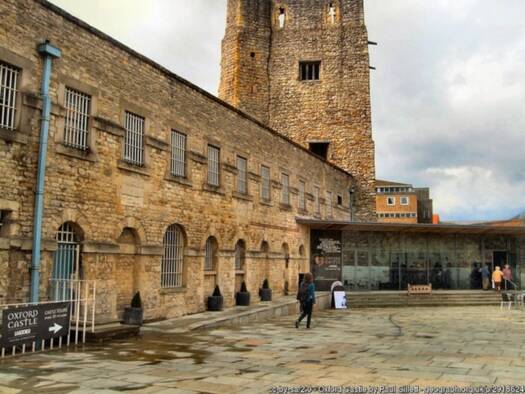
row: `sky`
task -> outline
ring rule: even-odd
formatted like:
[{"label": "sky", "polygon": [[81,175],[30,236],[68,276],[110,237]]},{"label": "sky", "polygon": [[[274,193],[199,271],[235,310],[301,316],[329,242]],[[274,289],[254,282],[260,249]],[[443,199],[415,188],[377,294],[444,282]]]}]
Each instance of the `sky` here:
[{"label": "sky", "polygon": [[[377,68],[371,75],[373,132],[376,145],[376,178],[411,183],[417,187],[429,186],[434,200],[434,212],[440,214],[442,220],[486,220],[510,218],[525,210],[525,25],[525,0],[365,0],[366,21],[370,40],[378,42],[379,46],[370,48],[371,65]],[[225,26],[226,0],[51,0],[57,5],[213,94],[217,94],[220,71],[220,44]]]}]

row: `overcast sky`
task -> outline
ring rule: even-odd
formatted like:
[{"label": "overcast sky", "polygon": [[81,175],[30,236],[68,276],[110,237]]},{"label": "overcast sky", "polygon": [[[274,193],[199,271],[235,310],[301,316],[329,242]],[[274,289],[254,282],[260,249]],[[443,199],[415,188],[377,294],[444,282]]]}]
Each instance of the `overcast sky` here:
[{"label": "overcast sky", "polygon": [[[400,181],[431,188],[435,211],[445,220],[472,220],[509,218],[525,210],[525,45],[525,0],[365,0],[369,39],[378,42],[380,46],[371,48],[371,64],[378,69],[372,73],[372,107],[374,136],[376,147],[377,178]],[[224,32],[226,0],[52,0],[56,4],[213,94],[217,92],[220,69],[220,42]]]}]

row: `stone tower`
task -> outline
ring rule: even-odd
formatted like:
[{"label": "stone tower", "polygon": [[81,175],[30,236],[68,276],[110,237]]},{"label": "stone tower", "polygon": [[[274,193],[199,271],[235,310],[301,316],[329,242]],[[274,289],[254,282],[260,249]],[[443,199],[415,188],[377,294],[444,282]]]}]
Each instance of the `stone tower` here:
[{"label": "stone tower", "polygon": [[222,46],[221,79],[219,91],[219,97],[251,115],[276,130],[350,172],[356,180],[354,203],[362,208],[369,207],[370,217],[359,218],[365,220],[375,220],[374,208],[375,160],[371,121],[368,35],[364,20],[364,0],[228,0],[227,24]]}]

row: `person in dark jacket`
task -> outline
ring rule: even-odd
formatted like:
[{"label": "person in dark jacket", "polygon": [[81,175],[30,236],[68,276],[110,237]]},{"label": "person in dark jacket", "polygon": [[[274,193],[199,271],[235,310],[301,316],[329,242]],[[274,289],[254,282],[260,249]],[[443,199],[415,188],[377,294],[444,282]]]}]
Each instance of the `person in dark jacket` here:
[{"label": "person in dark jacket", "polygon": [[302,320],[307,316],[307,323],[306,327],[309,329],[311,325],[311,321],[313,306],[316,302],[315,297],[315,286],[313,282],[313,277],[312,273],[305,273],[304,279],[299,288],[297,299],[298,299],[301,305],[301,315],[295,323],[295,327],[298,328]]}]

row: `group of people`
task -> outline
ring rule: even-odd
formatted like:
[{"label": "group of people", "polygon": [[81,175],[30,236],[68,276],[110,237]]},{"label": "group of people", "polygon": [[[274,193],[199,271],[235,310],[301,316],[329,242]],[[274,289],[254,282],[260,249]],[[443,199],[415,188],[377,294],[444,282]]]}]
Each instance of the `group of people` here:
[{"label": "group of people", "polygon": [[[509,264],[505,264],[503,270],[497,265],[492,273],[488,264],[486,264],[480,268],[475,263],[471,277],[471,287],[475,289],[481,287],[485,290],[489,290],[491,286],[491,280],[492,282],[492,288],[499,292],[503,288],[506,290],[511,288],[512,280],[512,270]],[[482,283],[478,283],[480,278]]]}]

